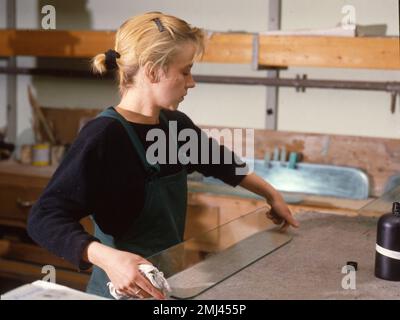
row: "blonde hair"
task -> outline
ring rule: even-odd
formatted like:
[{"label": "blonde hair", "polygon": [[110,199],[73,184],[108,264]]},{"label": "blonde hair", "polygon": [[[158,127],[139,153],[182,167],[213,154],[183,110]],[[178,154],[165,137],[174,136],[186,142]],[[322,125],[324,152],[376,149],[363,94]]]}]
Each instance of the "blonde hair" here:
[{"label": "blonde hair", "polygon": [[[204,36],[201,29],[191,26],[186,22],[176,17],[158,12],[150,12],[130,18],[121,25],[116,34],[115,45],[114,49],[117,53],[116,64],[118,68],[119,87],[121,95],[130,87],[134,84],[134,78],[139,68],[144,66],[147,62],[151,62],[151,68],[162,68],[165,70],[178,51],[179,46],[191,41],[196,47],[196,56],[202,56],[204,49]],[[92,61],[93,71],[101,74],[107,71],[106,60],[106,55],[103,53],[95,56]]]}]

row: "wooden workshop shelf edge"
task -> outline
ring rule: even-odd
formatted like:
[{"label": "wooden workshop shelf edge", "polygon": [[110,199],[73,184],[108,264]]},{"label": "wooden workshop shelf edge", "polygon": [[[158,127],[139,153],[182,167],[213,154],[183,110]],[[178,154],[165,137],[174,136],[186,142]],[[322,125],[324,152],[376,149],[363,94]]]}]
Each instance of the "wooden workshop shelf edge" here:
[{"label": "wooden workshop shelf edge", "polygon": [[[296,36],[276,36],[258,35],[259,50],[258,59],[259,65],[271,67],[288,67],[292,66],[311,67],[331,67],[377,69],[400,69],[399,39],[395,37],[348,37]],[[115,31],[63,30],[44,31],[40,30],[25,30],[3,29],[0,33],[0,55],[5,57],[14,56],[56,57],[73,58],[89,58],[112,47],[115,35]],[[201,62],[251,64],[253,59],[253,47],[255,35],[250,33],[213,33],[206,38],[206,50]]]},{"label": "wooden workshop shelf edge", "polygon": [[86,58],[91,57],[112,47],[114,39],[115,33],[110,31],[85,31],[59,30],[55,31],[27,30],[21,30],[8,29],[0,31],[0,56],[26,56],[47,57],[70,58]]},{"label": "wooden workshop shelf edge", "polygon": [[260,64],[277,66],[282,65],[308,67],[326,67],[349,68],[382,69],[400,69],[399,38],[359,37],[309,37],[287,36],[285,37],[261,37],[260,42]]}]

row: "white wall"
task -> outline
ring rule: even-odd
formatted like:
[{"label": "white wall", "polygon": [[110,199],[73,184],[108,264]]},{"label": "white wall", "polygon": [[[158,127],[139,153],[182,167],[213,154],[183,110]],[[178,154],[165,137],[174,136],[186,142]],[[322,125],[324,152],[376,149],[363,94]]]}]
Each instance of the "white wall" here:
[{"label": "white wall", "polygon": [[[27,86],[32,80],[32,76],[21,75],[17,77],[17,131],[19,136],[17,140],[17,144],[28,143],[32,142],[31,125],[31,113],[27,95]],[[37,0],[20,0],[16,2],[16,20],[17,28],[22,29],[34,29],[38,28],[38,18],[36,14],[34,14],[37,10]],[[7,83],[5,75],[0,75],[0,128],[6,123]],[[35,67],[35,58],[29,57],[17,57],[17,65],[21,67]],[[6,28],[6,0],[0,0],[0,28]],[[5,67],[6,60],[0,61]]]},{"label": "white wall", "polygon": [[[385,92],[371,91],[337,90],[307,89],[305,93],[296,93],[295,89],[287,88],[281,88],[279,94],[279,113],[278,126],[280,130],[311,132],[335,133],[339,134],[396,138],[400,138],[400,98],[397,99],[396,112],[391,115],[390,108],[390,94]],[[360,0],[330,0],[326,1],[306,0],[284,0],[282,7],[282,29],[311,28],[328,28],[336,25],[342,18],[341,8],[345,5],[353,5],[356,13],[356,23],[361,25],[374,24],[388,24],[387,35],[399,35],[398,1],[390,0],[374,0],[370,1]],[[294,77],[298,74],[306,74],[311,79],[325,79],[375,81],[400,81],[400,71],[313,68],[290,68],[289,70],[281,73],[281,77]]]},{"label": "white wall", "polygon": [[[176,0],[163,1],[159,0],[136,1],[128,0],[100,0],[76,1],[72,4],[65,5],[65,1],[18,0],[17,5],[18,28],[39,28],[40,6],[44,4],[54,4],[57,11],[57,29],[74,29],[91,28],[96,30],[115,29],[127,18],[138,13],[157,10],[179,16],[193,24],[211,30],[225,31],[232,30],[242,30],[254,32],[267,30],[268,0],[221,0],[217,1],[207,0],[198,1]],[[390,97],[389,93],[335,90],[307,89],[305,93],[296,93],[293,88],[280,88],[279,93],[279,113],[278,126],[279,130],[400,138],[400,102],[394,115],[390,113]],[[198,124],[263,128],[265,118],[266,88],[255,86],[234,86],[210,84],[198,84],[185,100],[181,107]],[[398,35],[397,1],[391,0],[352,1],[336,0],[282,0],[282,29],[334,27],[343,17],[341,10],[342,6],[348,4],[354,5],[358,24],[384,23],[388,24],[388,34]],[[104,81],[35,77],[33,83],[37,91],[39,100],[42,105],[78,107],[103,108],[119,101],[116,86],[110,81]],[[400,81],[399,71],[326,69],[316,68],[291,68],[287,71],[281,72],[281,77],[293,77],[297,74],[307,73],[308,78],[377,81]],[[249,65],[196,64],[193,70],[195,74],[237,75],[248,76],[264,76],[266,71],[252,71]],[[30,108],[26,98],[26,86],[31,80],[29,76],[19,76],[18,103],[19,118],[18,129],[20,133],[29,127]],[[4,98],[1,94],[4,89],[4,80],[0,77],[0,120],[4,111]],[[0,0],[0,16],[4,6],[5,0]],[[64,61],[64,68],[68,68],[68,61]],[[33,62],[28,59],[23,62],[28,64]]]}]

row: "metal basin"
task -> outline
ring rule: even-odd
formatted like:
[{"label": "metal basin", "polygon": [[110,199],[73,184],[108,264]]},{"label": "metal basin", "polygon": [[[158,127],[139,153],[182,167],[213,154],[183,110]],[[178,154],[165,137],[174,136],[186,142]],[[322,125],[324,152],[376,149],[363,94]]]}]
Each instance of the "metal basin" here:
[{"label": "metal basin", "polygon": [[[369,180],[367,175],[361,170],[356,168],[339,166],[307,163],[297,163],[294,168],[288,168],[288,162],[270,161],[267,166],[263,160],[256,159],[254,162],[254,172],[271,184],[279,191],[316,195],[355,199],[367,199],[369,194]],[[251,193],[240,187],[234,188],[227,186],[223,186],[223,182],[218,179],[202,176],[197,173],[193,175],[188,175],[190,180],[199,182],[189,187],[189,191],[201,191],[201,184],[204,184],[204,188],[209,192],[223,193],[248,196]]]}]

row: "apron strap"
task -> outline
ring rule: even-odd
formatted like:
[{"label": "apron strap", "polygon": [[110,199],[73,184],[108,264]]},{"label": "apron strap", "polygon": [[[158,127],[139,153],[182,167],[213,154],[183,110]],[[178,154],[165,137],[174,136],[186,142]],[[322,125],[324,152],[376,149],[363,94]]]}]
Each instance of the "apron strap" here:
[{"label": "apron strap", "polygon": [[[122,125],[126,131],[132,143],[134,148],[137,152],[142,163],[146,171],[152,176],[158,174],[160,171],[160,167],[158,163],[153,165],[148,162],[145,155],[145,151],[143,146],[136,132],[132,127],[115,109],[111,107],[101,112],[97,117],[108,117],[113,118],[119,121]],[[165,115],[160,113],[164,121],[166,121]]]}]

